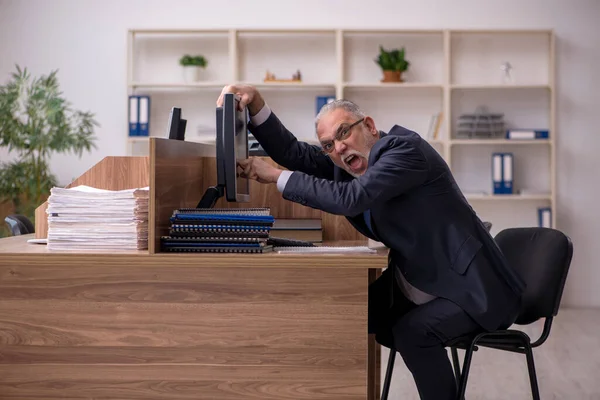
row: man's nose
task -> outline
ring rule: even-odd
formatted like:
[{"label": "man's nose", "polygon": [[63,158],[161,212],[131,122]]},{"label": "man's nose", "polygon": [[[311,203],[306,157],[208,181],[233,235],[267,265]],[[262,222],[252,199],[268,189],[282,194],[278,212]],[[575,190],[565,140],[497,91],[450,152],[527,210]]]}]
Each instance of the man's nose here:
[{"label": "man's nose", "polygon": [[343,153],[347,147],[344,141],[337,141],[337,140],[333,143],[335,143],[335,151],[339,154]]}]

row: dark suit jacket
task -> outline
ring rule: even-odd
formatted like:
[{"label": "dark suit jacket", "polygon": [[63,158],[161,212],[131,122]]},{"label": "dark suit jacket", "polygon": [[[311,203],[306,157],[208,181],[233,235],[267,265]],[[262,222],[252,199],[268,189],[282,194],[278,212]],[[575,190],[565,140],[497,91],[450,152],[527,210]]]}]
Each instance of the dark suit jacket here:
[{"label": "dark suit jacket", "polygon": [[[366,172],[358,178],[354,178],[342,169],[334,165],[330,158],[320,152],[320,147],[297,141],[272,112],[266,122],[257,127],[250,124],[251,131],[270,157],[279,164],[294,172],[290,177],[283,193],[286,199],[333,214],[344,215],[356,229],[365,235],[383,243],[390,249],[390,266],[370,288],[369,299],[369,328],[381,344],[391,347],[389,329],[399,315],[393,313],[394,298],[399,292],[396,282],[397,274],[402,274],[411,285],[427,293],[454,301],[485,329],[490,330],[512,323],[525,285],[522,279],[508,265],[501,251],[459,189],[445,161],[431,146],[416,133],[396,125],[388,133],[380,132],[380,138],[371,149]],[[370,209],[373,232],[368,229],[362,213]]]}]

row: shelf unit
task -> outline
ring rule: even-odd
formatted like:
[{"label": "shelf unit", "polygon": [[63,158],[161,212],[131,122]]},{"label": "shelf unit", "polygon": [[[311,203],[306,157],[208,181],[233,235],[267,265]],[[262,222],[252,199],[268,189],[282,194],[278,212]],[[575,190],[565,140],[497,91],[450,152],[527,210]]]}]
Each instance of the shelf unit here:
[{"label": "shelf unit", "polygon": [[[556,226],[556,138],[555,39],[553,30],[336,30],[332,29],[276,30],[251,29],[189,30],[142,29],[128,31],[127,86],[129,94],[151,95],[150,132],[151,136],[163,136],[171,106],[182,106],[184,118],[188,119],[186,140],[214,142],[214,102],[225,85],[242,82],[256,86],[286,126],[302,140],[314,143],[315,96],[332,96],[353,100],[375,119],[378,128],[387,131],[396,123],[426,136],[432,114],[441,112],[443,116],[438,137],[429,141],[448,163],[461,187],[476,211],[494,222],[497,230],[512,225],[537,225],[536,207],[550,207],[552,211],[552,226]],[[504,113],[507,128],[549,129],[550,137],[544,140],[468,139],[456,137],[454,124],[461,113],[474,111],[478,105],[487,105],[491,111]],[[491,152],[509,151],[515,154],[515,195],[491,195]],[[381,45],[387,49],[405,47],[410,66],[403,83],[381,83],[381,71],[374,61]],[[178,60],[185,53],[204,55],[209,61],[202,80],[194,83],[185,83]],[[128,154],[144,154],[147,138],[128,137]],[[298,69],[302,74],[302,82],[262,82],[267,70],[282,79],[290,78]],[[503,83],[500,64],[507,61],[513,65],[513,82]],[[519,221],[497,217],[509,214],[521,215]],[[529,208],[529,215],[513,211],[515,207]]]}]

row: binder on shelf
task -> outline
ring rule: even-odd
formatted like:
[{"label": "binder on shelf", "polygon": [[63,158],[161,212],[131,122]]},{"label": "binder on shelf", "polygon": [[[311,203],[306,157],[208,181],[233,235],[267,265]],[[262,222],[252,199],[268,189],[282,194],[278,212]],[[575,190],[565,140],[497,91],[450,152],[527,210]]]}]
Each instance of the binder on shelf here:
[{"label": "binder on shelf", "polygon": [[129,96],[129,104],[128,108],[129,120],[129,136],[139,136],[139,100],[138,96]]},{"label": "binder on shelf", "polygon": [[506,131],[506,139],[522,140],[545,139],[549,139],[549,131],[547,130],[518,129],[510,129]]},{"label": "binder on shelf", "polygon": [[503,153],[503,172],[502,176],[503,186],[503,194],[513,194],[513,153]]},{"label": "binder on shelf", "polygon": [[431,139],[436,140],[439,138],[440,129],[443,117],[443,112],[438,112],[437,115],[434,128]]},{"label": "binder on shelf", "polygon": [[513,153],[503,153],[497,152],[492,154],[492,172],[493,194],[513,194]]},{"label": "binder on shelf", "polygon": [[503,194],[503,182],[502,178],[503,170],[502,166],[503,164],[503,157],[502,153],[492,153],[492,176],[493,190],[493,194]]},{"label": "binder on shelf", "polygon": [[540,207],[542,208],[538,208],[538,227],[552,228],[552,217],[551,208],[549,207]]},{"label": "binder on shelf", "polygon": [[320,111],[323,106],[335,100],[335,96],[317,96],[316,99],[316,115]]},{"label": "binder on shelf", "polygon": [[149,136],[149,129],[150,107],[150,96],[138,96],[139,100],[139,125],[138,136]]}]

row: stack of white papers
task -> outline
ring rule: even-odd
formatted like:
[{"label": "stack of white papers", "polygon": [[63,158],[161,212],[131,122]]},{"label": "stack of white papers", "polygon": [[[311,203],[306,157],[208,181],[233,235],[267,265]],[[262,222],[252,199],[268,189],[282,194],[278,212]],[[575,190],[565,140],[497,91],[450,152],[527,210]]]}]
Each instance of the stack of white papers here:
[{"label": "stack of white papers", "polygon": [[83,185],[71,188],[52,188],[47,207],[48,221],[48,250],[143,250],[148,248],[148,221],[149,187],[116,191],[99,189]]}]

